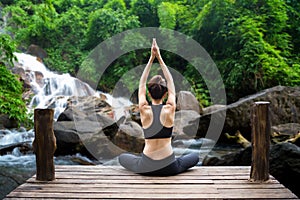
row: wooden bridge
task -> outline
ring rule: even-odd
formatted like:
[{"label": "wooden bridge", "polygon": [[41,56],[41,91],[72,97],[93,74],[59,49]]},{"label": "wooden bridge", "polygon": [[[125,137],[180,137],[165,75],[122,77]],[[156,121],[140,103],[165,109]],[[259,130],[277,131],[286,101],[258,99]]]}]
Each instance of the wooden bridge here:
[{"label": "wooden bridge", "polygon": [[41,181],[37,181],[35,176],[31,178],[25,183],[7,195],[6,200],[17,199],[281,199],[298,199],[295,195],[272,177],[267,181],[261,183],[249,181],[250,166],[238,167],[195,167],[184,173],[175,176],[165,177],[151,177],[138,175],[117,166],[59,166],[56,167],[56,180],[47,182]]},{"label": "wooden bridge", "polygon": [[268,102],[257,102],[253,107],[251,119],[252,129],[252,162],[251,166],[201,167],[195,167],[184,173],[175,176],[161,177],[153,177],[137,175],[118,166],[76,166],[72,165],[68,166],[54,166],[53,157],[56,146],[52,125],[53,117],[53,110],[47,109],[35,110],[35,139],[33,146],[36,154],[37,174],[28,180],[23,184],[7,195],[6,200],[15,199],[281,199],[299,199],[293,193],[268,174],[269,162],[268,158],[269,148],[270,120],[268,114]]}]

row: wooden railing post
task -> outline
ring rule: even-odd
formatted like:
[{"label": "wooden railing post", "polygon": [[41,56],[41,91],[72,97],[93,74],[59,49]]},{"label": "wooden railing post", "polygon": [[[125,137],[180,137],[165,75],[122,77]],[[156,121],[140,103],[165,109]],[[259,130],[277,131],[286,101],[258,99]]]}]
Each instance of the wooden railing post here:
[{"label": "wooden railing post", "polygon": [[36,155],[36,180],[43,181],[51,181],[55,179],[54,157],[54,153],[56,149],[56,139],[54,135],[53,128],[53,123],[54,109],[34,109],[34,124],[35,138],[33,142],[33,148]]},{"label": "wooden railing post", "polygon": [[269,113],[269,102],[255,102],[251,109],[251,115],[252,137],[252,160],[250,176],[250,180],[260,182],[267,181],[269,178],[269,159],[270,137],[271,125]]}]

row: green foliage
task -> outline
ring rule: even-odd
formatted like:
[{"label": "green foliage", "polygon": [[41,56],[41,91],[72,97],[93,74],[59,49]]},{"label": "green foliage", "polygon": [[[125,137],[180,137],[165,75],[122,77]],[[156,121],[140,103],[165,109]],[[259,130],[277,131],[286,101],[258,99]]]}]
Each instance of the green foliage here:
[{"label": "green foliage", "polygon": [[289,65],[292,48],[291,37],[285,30],[287,28],[288,14],[288,8],[285,2],[280,0],[276,1],[250,1],[245,0],[233,1],[228,1],[210,0],[203,8],[196,19],[194,26],[197,31],[193,33],[195,37],[206,49],[212,55],[220,70],[225,83],[229,101],[234,101],[241,97],[251,94],[262,89],[278,85],[295,85],[299,83],[300,75],[298,70]]},{"label": "green foliage", "polygon": [[0,86],[1,84],[0,91],[0,113],[2,114],[6,114],[12,119],[16,119],[19,123],[27,121],[26,110],[27,112],[26,106],[22,99],[22,85],[10,71],[6,69],[5,65],[0,65]]},{"label": "green foliage", "polygon": [[[235,101],[241,97],[254,93],[262,89],[278,85],[285,85],[292,86],[299,85],[300,75],[300,2],[296,0],[267,0],[263,1],[255,0],[171,0],[167,1],[157,0],[66,0],[46,1],[27,0],[9,1],[1,1],[6,15],[11,16],[7,22],[6,30],[13,35],[19,49],[25,49],[31,44],[36,44],[46,50],[48,57],[44,61],[50,69],[60,72],[76,73],[80,67],[85,77],[80,77],[84,80],[96,78],[95,63],[89,60],[84,62],[86,55],[102,41],[126,30],[139,27],[159,27],[171,29],[181,32],[191,37],[204,47],[214,60],[221,73],[226,89],[229,102]],[[112,91],[115,83],[123,76],[125,82],[133,81],[131,75],[125,76],[134,67],[145,63],[149,54],[149,50],[141,50],[130,52],[114,61],[105,72],[97,88],[107,92]],[[206,106],[212,103],[206,85],[219,84],[219,80],[207,82],[196,72],[192,64],[172,53],[162,51],[166,63],[173,68],[183,74],[190,84],[196,96],[202,105]],[[176,40],[170,35],[166,35],[164,39],[168,42],[169,49],[178,48]],[[125,48],[144,38],[125,38],[121,46]],[[102,55],[97,55],[99,63],[104,59]],[[7,59],[12,61],[12,55],[6,55]],[[129,85],[130,90],[135,88],[135,84]],[[99,80],[90,80],[94,84]],[[1,42],[6,40],[3,35]],[[209,66],[204,69],[209,71]]]},{"label": "green foliage", "polygon": [[158,15],[160,23],[160,26],[164,28],[174,29],[176,25],[176,14],[178,5],[176,4],[171,3],[167,2],[162,2],[158,7]]},{"label": "green foliage", "polygon": [[116,11],[109,9],[103,9],[105,8],[94,11],[89,17],[89,21],[88,28],[86,36],[87,40],[86,47],[88,49],[92,49],[98,45],[100,43],[106,39],[109,38],[118,33],[120,33],[128,29],[136,28],[139,26],[139,22],[136,16],[129,15],[129,13]]},{"label": "green foliage", "polygon": [[18,81],[16,76],[11,73],[6,67],[5,64],[11,64],[16,57],[12,54],[15,50],[15,43],[11,40],[9,36],[5,34],[0,34],[0,53],[1,58],[0,69],[0,114],[8,114],[9,118],[17,120],[19,124],[20,123],[28,122],[28,118],[26,114],[27,109],[25,104],[22,99],[22,84]]},{"label": "green foliage", "polygon": [[7,64],[12,64],[15,57],[13,53],[14,52],[16,51],[15,44],[11,39],[9,35],[5,34],[0,34],[0,61],[1,59],[0,65],[2,61],[3,62],[2,65]]},{"label": "green foliage", "polygon": [[159,21],[157,13],[157,6],[154,2],[153,0],[132,0],[131,3],[131,13],[134,15],[138,16],[140,22],[142,27],[158,27],[159,25]]},{"label": "green foliage", "polygon": [[103,8],[107,9],[111,9],[116,11],[118,10],[125,11],[126,9],[126,5],[124,1],[122,0],[111,0],[109,1],[105,4]]},{"label": "green foliage", "polygon": [[45,63],[51,69],[55,71],[64,72],[68,72],[74,74],[78,69],[87,52],[82,51],[84,45],[82,39],[85,35],[87,27],[87,23],[85,21],[85,13],[78,7],[74,6],[54,21],[55,27],[53,31],[46,36],[45,34],[44,37],[49,37],[54,39],[51,41],[51,45],[47,48],[48,58],[45,59]]}]

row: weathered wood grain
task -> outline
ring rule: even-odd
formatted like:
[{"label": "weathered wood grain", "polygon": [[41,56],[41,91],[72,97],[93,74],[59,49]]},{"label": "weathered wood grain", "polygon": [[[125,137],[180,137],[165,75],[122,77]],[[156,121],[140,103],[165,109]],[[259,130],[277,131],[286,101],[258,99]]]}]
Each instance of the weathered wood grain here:
[{"label": "weathered wood grain", "polygon": [[240,167],[195,167],[188,171],[177,176],[161,177],[153,177],[137,175],[117,166],[56,166],[56,180],[45,182],[37,181],[34,176],[25,183],[17,188],[6,197],[7,200],[20,199],[117,199],[297,199],[297,197],[271,176],[269,181],[264,183],[250,182],[249,180],[250,166]]},{"label": "weathered wood grain", "polygon": [[251,117],[252,135],[251,133],[252,141],[252,157],[250,177],[252,181],[256,181],[261,182],[269,180],[269,157],[270,141],[271,123],[269,113],[269,102],[255,102],[251,110]]}]

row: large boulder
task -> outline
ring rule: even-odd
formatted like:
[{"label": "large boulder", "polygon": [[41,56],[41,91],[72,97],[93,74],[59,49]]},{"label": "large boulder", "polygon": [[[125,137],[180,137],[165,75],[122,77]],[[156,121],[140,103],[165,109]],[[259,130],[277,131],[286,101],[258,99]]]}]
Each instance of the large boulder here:
[{"label": "large boulder", "polygon": [[129,119],[125,119],[125,115],[116,121],[113,117],[114,115],[114,111],[112,107],[101,98],[91,97],[73,97],[68,100],[68,105],[65,111],[61,113],[56,122],[54,122],[54,130],[57,140],[57,148],[56,153],[62,155],[80,153],[98,159],[110,159],[125,151],[137,152],[141,152],[144,146],[143,131],[139,124]]},{"label": "large boulder", "polygon": [[274,126],[271,127],[273,132],[278,134],[281,135],[294,135],[300,132],[300,123],[288,123],[284,124],[281,124]]},{"label": "large boulder", "polygon": [[9,129],[16,128],[18,127],[18,123],[16,119],[9,118],[9,115],[7,114],[0,114],[0,129]]},{"label": "large boulder", "polygon": [[185,130],[186,132],[183,131],[183,128],[186,126],[192,121],[199,119],[200,116],[199,113],[193,110],[181,110],[175,112],[175,116],[173,132],[174,139],[187,139],[194,138],[195,135],[196,137],[197,131],[192,132],[191,130]]},{"label": "large boulder", "polygon": [[[56,150],[55,155],[72,155],[77,153],[81,153],[83,149],[83,145],[80,137],[80,133],[77,130],[75,123],[72,121],[64,121],[62,122],[54,122],[54,128],[53,126],[55,136],[56,138],[57,149]],[[86,126],[88,124],[82,123]],[[91,127],[91,123],[87,123],[90,125]],[[80,126],[79,123],[78,126]]]},{"label": "large boulder", "polygon": [[30,54],[37,57],[38,59],[42,60],[47,57],[47,52],[37,45],[33,44],[31,44],[28,48],[26,53]]},{"label": "large boulder", "polygon": [[176,109],[179,110],[193,110],[200,114],[202,113],[202,110],[199,103],[196,98],[191,92],[187,91],[180,91],[176,96],[176,101],[177,99],[176,105]]},{"label": "large boulder", "polygon": [[4,199],[7,194],[8,194],[17,187],[22,184],[26,182],[26,180],[33,176],[35,172],[35,169],[29,167],[11,166],[0,166],[0,189],[1,187],[0,194],[0,199]]},{"label": "large boulder", "polygon": [[[57,143],[57,149],[55,153],[57,155],[71,155],[77,153],[87,154],[87,155],[92,157],[93,152],[89,152],[86,144],[90,144],[90,140],[95,140],[95,135],[101,135],[101,138],[105,138],[108,137],[104,134],[103,129],[110,126],[116,122],[111,118],[111,114],[107,110],[111,111],[110,105],[106,103],[103,99],[92,96],[88,96],[86,97],[70,97],[67,107],[64,112],[61,113],[58,118],[54,123],[54,133],[56,137]],[[113,134],[118,130],[117,127],[110,133]]]},{"label": "large boulder", "polygon": [[274,176],[279,182],[283,184],[292,191],[299,197],[300,197],[299,185],[300,175],[300,147],[290,143],[283,143],[281,144],[277,144],[272,147],[270,153],[270,166],[269,170],[270,174]]},{"label": "large boulder", "polygon": [[[251,139],[250,114],[251,107],[255,101],[270,101],[270,109],[271,121],[273,125],[277,125],[287,123],[300,123],[300,87],[292,87],[278,86],[268,89],[264,90],[258,93],[244,98],[234,103],[213,111],[209,113],[203,115],[191,122],[188,126],[184,127],[184,131],[192,131],[197,131],[197,137],[205,137],[207,131],[211,120],[212,116],[214,116],[213,126],[222,126],[222,124],[217,124],[224,119],[226,120],[222,129],[222,133],[234,134],[238,129],[247,139]],[[195,127],[199,127],[196,130]]]},{"label": "large boulder", "polygon": [[112,142],[117,146],[125,151],[140,153],[143,151],[144,145],[144,139],[143,130],[139,124],[133,121],[127,121],[126,123],[120,124],[119,129],[115,136],[113,137]]}]

